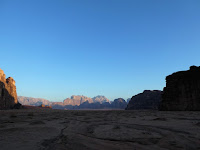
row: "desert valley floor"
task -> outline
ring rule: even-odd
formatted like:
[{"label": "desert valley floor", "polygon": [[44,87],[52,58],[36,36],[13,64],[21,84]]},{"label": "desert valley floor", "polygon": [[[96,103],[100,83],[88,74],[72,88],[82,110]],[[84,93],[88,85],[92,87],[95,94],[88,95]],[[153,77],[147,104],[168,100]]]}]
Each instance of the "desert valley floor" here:
[{"label": "desert valley floor", "polygon": [[66,110],[36,109],[34,110],[30,109],[24,110],[0,110],[0,150],[59,150],[82,150],[91,149],[116,150],[120,149],[127,150],[164,150],[168,149],[173,150],[180,150],[184,149],[189,150],[196,150],[200,149],[200,112],[188,112],[178,111],[174,112],[158,111],[129,111],[119,110],[111,111],[109,110],[105,111],[97,110],[93,111],[85,110]]}]

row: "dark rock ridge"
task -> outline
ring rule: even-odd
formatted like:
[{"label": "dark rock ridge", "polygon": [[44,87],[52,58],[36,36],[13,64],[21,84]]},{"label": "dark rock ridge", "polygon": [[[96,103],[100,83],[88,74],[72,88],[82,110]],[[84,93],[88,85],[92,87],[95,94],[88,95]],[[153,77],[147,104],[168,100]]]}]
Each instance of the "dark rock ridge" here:
[{"label": "dark rock ridge", "polygon": [[132,97],[128,104],[126,108],[126,110],[130,110],[147,109],[158,109],[161,99],[161,97],[162,91],[158,90],[144,90],[143,93],[138,94]]},{"label": "dark rock ridge", "polygon": [[180,71],[166,77],[166,86],[163,91],[162,100],[160,107],[160,110],[173,111],[179,110],[186,111],[195,111],[200,110],[200,67],[192,66],[191,65],[190,70],[184,71]]},{"label": "dark rock ridge", "polygon": [[16,90],[15,81],[12,77],[10,77],[6,79],[6,75],[5,75],[3,70],[0,69],[0,109],[4,109],[19,108],[21,106],[18,102],[17,98],[17,94]]}]

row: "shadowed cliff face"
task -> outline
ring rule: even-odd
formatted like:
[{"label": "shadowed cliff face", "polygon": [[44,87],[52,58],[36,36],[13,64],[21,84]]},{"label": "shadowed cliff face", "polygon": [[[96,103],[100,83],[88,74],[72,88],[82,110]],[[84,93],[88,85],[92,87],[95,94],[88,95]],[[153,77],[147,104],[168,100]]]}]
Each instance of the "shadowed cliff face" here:
[{"label": "shadowed cliff face", "polygon": [[6,77],[3,71],[3,70],[0,69],[0,109],[7,109],[14,108],[18,103],[16,89],[15,82],[13,78],[11,77],[10,77],[6,79],[5,77]]},{"label": "shadowed cliff face", "polygon": [[[13,89],[9,92],[7,89],[6,85],[2,82],[0,80],[0,109],[10,109],[15,107],[15,105],[19,102],[16,102],[16,98],[12,96]],[[10,90],[9,87],[8,89]]]},{"label": "shadowed cliff face", "polygon": [[156,90],[145,90],[144,92],[136,95],[132,97],[127,106],[126,110],[143,109],[156,109],[154,110],[158,109],[161,99],[161,97],[162,91]]},{"label": "shadowed cliff face", "polygon": [[160,110],[185,110],[192,111],[200,110],[200,67],[192,66],[191,65],[190,70],[177,72],[170,75],[166,77],[166,87],[164,88],[164,92],[162,96],[162,102],[160,108]]}]

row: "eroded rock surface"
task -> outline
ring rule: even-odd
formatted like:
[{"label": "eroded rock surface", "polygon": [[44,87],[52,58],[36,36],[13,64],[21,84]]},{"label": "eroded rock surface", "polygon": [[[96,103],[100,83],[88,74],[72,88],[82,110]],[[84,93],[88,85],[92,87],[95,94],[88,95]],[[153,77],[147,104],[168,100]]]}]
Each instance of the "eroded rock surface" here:
[{"label": "eroded rock surface", "polygon": [[0,109],[7,109],[14,108],[16,106],[20,106],[16,104],[18,104],[16,88],[15,84],[15,80],[11,77],[10,77],[6,79],[6,75],[5,75],[3,70],[0,69]]},{"label": "eroded rock surface", "polygon": [[190,70],[184,71],[180,71],[166,77],[166,86],[164,89],[162,97],[162,102],[160,108],[160,110],[182,110],[189,111],[194,110],[194,111],[198,110],[199,112],[200,108],[200,67],[192,66],[191,65]]}]

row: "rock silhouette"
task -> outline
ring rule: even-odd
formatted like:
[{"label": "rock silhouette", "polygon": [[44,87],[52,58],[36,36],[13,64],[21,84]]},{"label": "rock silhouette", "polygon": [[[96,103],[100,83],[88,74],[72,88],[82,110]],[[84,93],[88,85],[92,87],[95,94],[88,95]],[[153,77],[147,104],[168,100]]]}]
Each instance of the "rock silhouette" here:
[{"label": "rock silhouette", "polygon": [[166,86],[163,91],[162,100],[160,107],[160,110],[166,110],[166,111],[170,110],[175,111],[175,110],[192,111],[200,110],[200,67],[192,66],[191,65],[190,70],[185,71],[181,71],[173,73],[173,74],[166,77]]},{"label": "rock silhouette", "polygon": [[0,109],[4,109],[19,108],[21,105],[18,103],[17,96],[16,88],[14,79],[11,77],[10,77],[6,79],[6,75],[5,75],[3,70],[0,69]]},{"label": "rock silhouette", "polygon": [[144,90],[143,93],[138,94],[132,97],[128,104],[126,108],[126,110],[132,110],[136,109],[134,110],[141,109],[156,109],[154,110],[158,109],[161,99],[161,97],[162,91],[156,90]]}]

